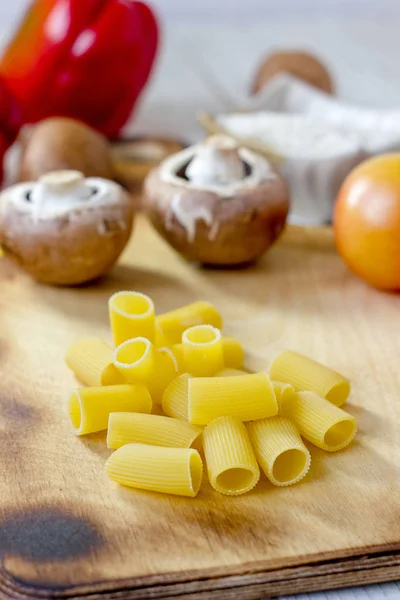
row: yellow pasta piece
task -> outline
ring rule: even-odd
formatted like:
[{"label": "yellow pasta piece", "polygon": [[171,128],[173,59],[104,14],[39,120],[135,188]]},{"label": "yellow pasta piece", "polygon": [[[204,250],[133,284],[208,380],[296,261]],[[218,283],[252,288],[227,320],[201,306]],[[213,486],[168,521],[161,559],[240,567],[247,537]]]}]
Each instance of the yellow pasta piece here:
[{"label": "yellow pasta piece", "polygon": [[181,342],[180,344],[176,344],[172,345],[171,349],[177,361],[179,374],[180,373],[184,373],[186,369],[185,368],[184,350],[183,345]]},{"label": "yellow pasta piece", "polygon": [[242,369],[244,362],[244,351],[243,347],[235,338],[227,337],[223,337],[222,339],[224,362],[225,367],[236,369]]},{"label": "yellow pasta piece", "polygon": [[282,414],[285,404],[292,401],[295,397],[295,391],[293,387],[289,384],[277,381],[272,381],[272,383],[277,400],[279,413]]},{"label": "yellow pasta piece", "polygon": [[[223,360],[225,368],[239,369],[243,366],[244,356],[244,350],[240,343],[233,339],[235,338],[222,337]],[[180,374],[186,371],[183,343],[179,344],[175,344],[172,346],[172,350],[178,362],[178,367]]]},{"label": "yellow pasta piece", "polygon": [[168,447],[190,447],[193,443],[202,433],[201,429],[184,421],[168,417],[149,414],[118,412],[110,413],[108,426],[107,443],[108,448],[116,449],[128,443],[142,443],[152,445]]},{"label": "yellow pasta piece", "polygon": [[309,469],[311,459],[309,451],[302,441],[300,434],[293,422],[289,418],[273,417],[273,418],[254,421],[247,425],[250,438],[258,462],[265,474],[274,485],[281,486],[287,486],[298,482],[306,475]]},{"label": "yellow pasta piece", "polygon": [[176,344],[181,342],[183,333],[186,329],[196,325],[208,324],[220,329],[222,328],[222,319],[220,314],[212,304],[204,301],[199,301],[174,310],[157,316],[156,321],[160,327],[169,344]]},{"label": "yellow pasta piece", "polygon": [[155,338],[155,318],[153,301],[146,295],[138,292],[128,291],[120,291],[111,296],[109,300],[109,310],[110,322],[115,346],[119,346],[124,342],[133,338],[142,337],[146,338],[153,342]]},{"label": "yellow pasta piece", "polygon": [[238,376],[224,377],[213,377],[193,378],[189,380],[188,391],[188,413],[189,421],[193,424],[206,424],[218,417],[225,416],[235,416],[244,421],[259,419],[277,415],[278,409],[275,394],[271,382],[265,373],[257,373]]},{"label": "yellow pasta piece", "polygon": [[223,353],[220,330],[210,325],[198,325],[185,330],[182,337],[182,341],[186,371],[191,375],[199,377],[213,375],[222,369],[224,365]]},{"label": "yellow pasta piece", "polygon": [[155,334],[154,343],[157,348],[168,347],[167,339],[166,338],[162,331],[161,327],[160,326],[156,321],[155,324]]},{"label": "yellow pasta piece", "polygon": [[346,400],[350,392],[350,384],[347,379],[335,371],[302,354],[289,350],[285,350],[278,355],[271,364],[269,371],[271,379],[291,384],[295,389],[295,391],[305,391],[310,390],[323,397],[337,406],[341,406]]},{"label": "yellow pasta piece", "polygon": [[73,392],[70,397],[68,406],[70,419],[76,435],[82,435],[107,429],[109,416],[110,412],[122,412],[129,411],[141,413],[150,413],[152,408],[152,403],[150,395],[148,391],[144,386],[124,384],[125,385],[118,385],[98,387],[90,387],[78,389]]},{"label": "yellow pasta piece", "polygon": [[113,361],[113,348],[99,338],[85,338],[73,344],[68,348],[65,359],[67,365],[81,382],[89,386],[110,385],[124,383],[124,379],[114,366]]},{"label": "yellow pasta piece", "polygon": [[169,348],[159,348],[154,355],[154,370],[149,379],[145,382],[151,395],[153,402],[161,404],[163,393],[168,386],[178,375],[178,365],[175,356]]},{"label": "yellow pasta piece", "polygon": [[303,437],[321,449],[331,452],[341,450],[353,440],[357,430],[357,424],[356,420],[353,416],[321,397],[312,392],[299,392],[295,394],[295,399],[285,406],[284,415],[293,420]]},{"label": "yellow pasta piece", "polygon": [[126,486],[164,493],[193,497],[197,495],[201,485],[203,469],[202,461],[198,452],[190,448],[169,448],[133,443],[122,446],[111,455],[106,463],[106,473],[113,481]]},{"label": "yellow pasta piece", "polygon": [[217,375],[219,377],[235,376],[239,376],[248,374],[247,372],[239,369],[231,368],[224,368],[224,369],[220,371]]},{"label": "yellow pasta piece", "polygon": [[153,344],[146,338],[142,337],[138,337],[124,342],[115,349],[113,356],[113,361],[116,368],[128,383],[147,382],[155,371],[155,350]]},{"label": "yellow pasta piece", "polygon": [[188,383],[190,379],[190,374],[184,373],[173,380],[168,386],[164,392],[162,398],[162,408],[165,414],[171,417],[186,421],[188,420]]},{"label": "yellow pasta piece", "polygon": [[203,444],[209,480],[214,489],[224,494],[233,495],[243,494],[251,489],[258,483],[260,472],[246,428],[240,420],[234,417],[221,417],[212,421],[203,431]]}]

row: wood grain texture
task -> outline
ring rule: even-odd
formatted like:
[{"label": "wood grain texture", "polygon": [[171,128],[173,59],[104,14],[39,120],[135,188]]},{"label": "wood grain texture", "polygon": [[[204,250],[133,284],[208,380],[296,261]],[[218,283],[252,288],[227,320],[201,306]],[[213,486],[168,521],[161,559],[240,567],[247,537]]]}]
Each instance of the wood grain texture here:
[{"label": "wood grain texture", "polygon": [[[197,269],[183,261],[152,231],[144,219],[139,219],[134,237],[121,262],[109,276],[90,286],[62,290],[36,284],[3,258],[0,262],[0,505],[0,597],[22,598],[75,597],[139,599],[150,598],[251,598],[395,579],[400,576],[400,417],[398,361],[400,350],[398,296],[378,293],[352,277],[335,254],[332,239],[325,229],[304,232],[293,227],[258,265],[245,270],[226,271]],[[286,347],[311,355],[348,375],[354,384],[349,409],[359,420],[360,434],[348,450],[330,456],[312,448],[313,467],[303,482],[291,488],[274,488],[264,479],[250,494],[235,498],[219,495],[205,482],[197,499],[181,499],[117,487],[106,478],[103,467],[108,454],[102,433],[82,439],[75,438],[69,425],[65,408],[68,390],[76,384],[62,361],[67,344],[88,334],[111,339],[107,319],[107,296],[119,289],[136,289],[152,295],[158,312],[201,298],[215,302],[225,317],[227,334],[236,335],[258,356],[261,364]]]}]

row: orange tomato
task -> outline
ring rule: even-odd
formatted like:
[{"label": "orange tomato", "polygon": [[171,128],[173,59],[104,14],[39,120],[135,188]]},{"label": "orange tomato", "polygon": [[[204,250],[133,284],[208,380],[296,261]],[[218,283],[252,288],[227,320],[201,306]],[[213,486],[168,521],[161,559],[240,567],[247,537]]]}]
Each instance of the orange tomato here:
[{"label": "orange tomato", "polygon": [[400,154],[386,154],[367,160],[354,169],[345,180],[339,192],[334,213],[334,229],[336,244],[339,253],[352,272],[376,288],[387,290],[400,291]]}]

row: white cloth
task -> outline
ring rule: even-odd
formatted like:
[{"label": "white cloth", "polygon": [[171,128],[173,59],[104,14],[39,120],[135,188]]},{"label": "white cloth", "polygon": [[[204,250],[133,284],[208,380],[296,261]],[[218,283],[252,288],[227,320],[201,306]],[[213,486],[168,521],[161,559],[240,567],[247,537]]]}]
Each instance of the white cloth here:
[{"label": "white cloth", "polygon": [[400,110],[374,110],[348,105],[290,75],[280,74],[273,79],[263,91],[244,105],[240,111],[217,114],[216,121],[227,132],[239,139],[252,139],[270,149],[282,158],[280,170],[290,186],[292,202],[291,221],[312,224],[329,222],[337,195],[344,178],[362,160],[383,152],[400,151]]}]

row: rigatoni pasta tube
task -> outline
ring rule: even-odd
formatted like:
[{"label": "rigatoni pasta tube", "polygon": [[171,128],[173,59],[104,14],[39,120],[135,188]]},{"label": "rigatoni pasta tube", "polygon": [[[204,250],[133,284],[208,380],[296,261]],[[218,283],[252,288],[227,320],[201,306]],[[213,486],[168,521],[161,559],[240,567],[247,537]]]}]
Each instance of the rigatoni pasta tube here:
[{"label": "rigatoni pasta tube", "polygon": [[249,374],[244,371],[239,369],[231,368],[224,368],[224,369],[220,371],[217,375],[218,377],[239,376]]},{"label": "rigatoni pasta tube", "polygon": [[[225,368],[241,369],[244,361],[244,351],[242,346],[238,341],[233,338],[226,337],[222,337],[222,341],[223,360]],[[187,371],[186,367],[184,355],[184,348],[182,343],[178,344],[174,344],[171,348],[177,360],[180,373]]]},{"label": "rigatoni pasta tube", "polygon": [[290,402],[294,399],[295,395],[295,391],[293,387],[289,384],[282,382],[276,381],[272,381],[273,388],[274,390],[278,405],[278,410],[279,414],[282,414],[286,403]]},{"label": "rigatoni pasta tube", "polygon": [[348,413],[312,392],[299,392],[295,394],[295,399],[285,406],[284,414],[288,417],[293,420],[303,437],[321,449],[332,452],[340,450],[347,446],[353,439],[357,430],[357,426],[356,419]]},{"label": "rigatoni pasta tube", "polygon": [[225,367],[237,369],[241,369],[244,363],[244,355],[245,357],[243,346],[235,338],[229,337],[223,337],[222,341],[224,360]]},{"label": "rigatoni pasta tube", "polygon": [[188,414],[189,422],[196,424],[206,424],[218,417],[225,416],[234,416],[244,421],[260,419],[276,415],[278,410],[275,394],[271,382],[265,372],[255,374],[247,374],[240,376],[191,378],[188,383]]},{"label": "rigatoni pasta tube", "polygon": [[350,383],[346,378],[332,369],[308,357],[293,351],[285,350],[276,357],[270,366],[269,373],[271,379],[291,384],[297,391],[312,391],[326,399],[337,406],[341,406],[346,400],[350,392]]},{"label": "rigatoni pasta tube", "polygon": [[128,383],[147,382],[155,371],[155,349],[153,345],[148,339],[142,337],[138,337],[133,339],[125,341],[116,348],[113,354],[113,362],[116,368]]},{"label": "rigatoni pasta tube", "polygon": [[223,353],[220,330],[210,325],[198,325],[185,330],[182,336],[182,341],[185,366],[186,371],[192,375],[197,377],[213,375],[222,369],[224,365]]},{"label": "rigatoni pasta tube", "polygon": [[156,321],[155,324],[155,330],[154,343],[157,348],[165,347],[169,346],[167,340],[162,331],[160,326]]},{"label": "rigatoni pasta tube", "polygon": [[196,496],[201,486],[203,467],[199,453],[195,449],[183,448],[168,448],[134,443],[122,446],[111,455],[106,463],[106,473],[113,481],[126,486],[158,492],[192,497]]},{"label": "rigatoni pasta tube", "polygon": [[178,369],[179,373],[183,373],[186,371],[185,366],[184,351],[183,344],[181,343],[179,344],[175,344],[171,346],[171,351],[172,351],[174,355],[178,365]]},{"label": "rigatoni pasta tube", "polygon": [[302,441],[299,431],[290,419],[281,417],[275,417],[251,422],[247,426],[253,448],[259,464],[267,477],[274,485],[285,486],[293,484],[301,480],[308,472],[311,458],[308,450]]},{"label": "rigatoni pasta tube", "polygon": [[99,338],[85,338],[71,345],[68,349],[65,357],[65,361],[67,365],[81,382],[89,386],[112,385],[125,382],[123,376],[118,372],[113,363],[113,348]]},{"label": "rigatoni pasta tube", "polygon": [[90,387],[78,389],[71,393],[68,407],[71,423],[75,431],[76,435],[82,435],[107,429],[108,425],[109,415],[112,412],[127,412],[150,413],[152,408],[152,403],[150,395],[148,391],[144,386],[124,384],[126,385],[119,385],[96,387]]},{"label": "rigatoni pasta tube", "polygon": [[157,316],[156,321],[160,327],[169,344],[176,344],[181,342],[183,333],[186,329],[196,325],[208,324],[220,329],[222,328],[222,318],[220,314],[214,306],[208,302],[203,301],[199,301]]},{"label": "rigatoni pasta tube", "polygon": [[169,348],[158,348],[154,354],[154,369],[149,379],[145,383],[150,393],[154,403],[161,404],[163,393],[168,386],[178,375],[178,365],[175,356]]},{"label": "rigatoni pasta tube", "polygon": [[212,421],[203,431],[203,444],[208,474],[210,483],[214,489],[224,494],[233,495],[242,494],[252,489],[259,480],[260,472],[251,444],[247,430],[243,423],[235,417],[221,417]]},{"label": "rigatoni pasta tube", "polygon": [[188,383],[190,379],[190,374],[184,373],[173,380],[168,386],[164,392],[162,398],[162,408],[165,414],[171,417],[188,421]]},{"label": "rigatoni pasta tube", "polygon": [[120,291],[111,296],[109,300],[109,314],[111,326],[115,347],[130,339],[138,337],[143,337],[148,339],[153,342],[155,338],[155,318],[153,301],[146,295],[138,292],[128,291]]},{"label": "rigatoni pasta tube", "polygon": [[128,443],[142,443],[152,445],[168,447],[190,447],[193,443],[202,433],[201,429],[184,421],[168,417],[151,414],[130,413],[116,412],[110,414],[108,423],[107,446],[109,448],[116,449]]}]

